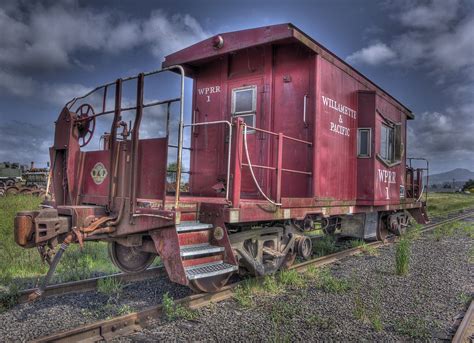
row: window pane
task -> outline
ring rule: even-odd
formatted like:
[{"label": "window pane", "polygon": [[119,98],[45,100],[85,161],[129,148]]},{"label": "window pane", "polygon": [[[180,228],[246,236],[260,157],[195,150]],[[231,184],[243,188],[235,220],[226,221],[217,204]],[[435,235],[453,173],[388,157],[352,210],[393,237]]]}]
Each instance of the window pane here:
[{"label": "window pane", "polygon": [[382,125],[381,134],[381,144],[380,153],[381,157],[387,160],[388,158],[387,152],[388,146],[388,127],[387,127],[384,125]]},{"label": "window pane", "polygon": [[392,128],[388,128],[389,135],[388,142],[388,149],[387,154],[388,158],[387,158],[389,161],[393,161],[394,159],[394,133]]},{"label": "window pane", "polygon": [[365,129],[363,130],[359,130],[359,147],[358,156],[362,157],[366,157],[370,156],[369,147],[369,145],[370,131]]},{"label": "window pane", "polygon": [[238,116],[243,119],[246,124],[250,126],[255,127],[255,125],[254,121],[255,115],[251,114],[252,115],[246,115]]},{"label": "window pane", "polygon": [[254,89],[252,88],[253,89],[235,91],[237,92],[234,93],[235,99],[235,105],[234,109],[235,113],[244,112],[251,112],[255,110],[253,107],[253,97]]}]

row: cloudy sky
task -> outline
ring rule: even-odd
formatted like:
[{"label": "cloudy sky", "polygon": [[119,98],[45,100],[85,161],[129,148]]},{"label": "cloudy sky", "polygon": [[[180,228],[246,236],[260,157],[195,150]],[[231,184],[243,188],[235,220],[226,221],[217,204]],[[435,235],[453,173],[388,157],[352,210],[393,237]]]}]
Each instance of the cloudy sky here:
[{"label": "cloudy sky", "polygon": [[409,128],[409,156],[428,156],[434,173],[459,167],[474,170],[474,4],[473,0],[391,1],[364,1],[360,0],[332,1],[177,1],[36,1],[2,0],[0,8],[0,160],[45,163],[48,159],[47,150],[53,139],[53,123],[65,102],[99,84],[112,81],[119,77],[159,68],[163,56],[217,33],[280,23],[291,22],[351,64],[410,108],[417,115]]}]

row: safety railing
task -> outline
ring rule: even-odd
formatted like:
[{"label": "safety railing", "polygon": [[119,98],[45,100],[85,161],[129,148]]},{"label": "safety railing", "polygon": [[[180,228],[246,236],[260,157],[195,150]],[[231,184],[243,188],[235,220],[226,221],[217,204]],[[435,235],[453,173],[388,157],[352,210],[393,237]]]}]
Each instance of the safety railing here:
[{"label": "safety railing", "polygon": [[[406,186],[408,186],[407,192],[407,196],[413,198],[417,198],[418,203],[425,194],[425,202],[428,198],[429,180],[429,161],[424,158],[411,157],[407,158],[406,169],[407,178],[409,181]],[[415,161],[424,162],[425,166],[421,168],[415,168],[413,165]],[[423,179],[423,172],[426,171],[426,184],[424,184]]]},{"label": "safety railing", "polygon": [[[312,147],[312,142],[299,139],[279,133],[274,132],[250,126],[244,123],[242,119],[238,119],[237,124],[239,128],[237,131],[242,131],[243,141],[242,145],[245,152],[247,163],[241,163],[242,166],[248,167],[255,185],[260,193],[267,201],[276,206],[281,206],[281,195],[282,173],[286,172],[311,176],[312,172],[287,168],[283,168],[283,153],[284,141],[287,140],[303,144]],[[249,128],[253,132],[258,132],[276,137],[278,140],[277,151],[276,166],[268,166],[253,164],[250,159],[250,155],[248,149],[247,135]],[[276,199],[272,200],[262,189],[255,175],[254,168],[276,171]],[[238,202],[240,200],[240,196],[233,200],[233,206],[237,206],[234,202]]]},{"label": "safety railing", "polygon": [[[75,122],[87,122],[104,115],[113,113],[114,117],[111,126],[110,141],[108,146],[110,150],[111,181],[109,184],[109,195],[108,204],[109,208],[113,208],[117,188],[116,184],[117,172],[118,150],[116,149],[117,141],[117,131],[122,112],[136,110],[135,118],[131,135],[131,146],[132,144],[130,183],[130,211],[131,217],[140,215],[135,212],[137,204],[136,200],[138,177],[138,152],[139,130],[144,109],[150,107],[162,105],[167,105],[166,137],[169,137],[170,105],[176,102],[180,103],[178,130],[177,160],[175,203],[175,208],[177,208],[179,203],[181,178],[181,166],[183,146],[184,110],[184,88],[185,72],[183,67],[179,65],[175,65],[166,68],[119,79],[114,82],[110,82],[97,87],[82,96],[74,98],[66,104],[66,108],[70,111],[77,102],[95,94],[102,92],[102,97],[101,112],[92,111],[90,115],[77,118]],[[145,77],[168,71],[178,71],[180,75],[180,96],[175,98],[144,103],[144,81]],[[128,81],[136,80],[137,84],[136,103],[134,106],[122,107],[122,83]],[[113,85],[115,88],[115,104],[113,109],[107,110],[107,97],[108,91]],[[166,196],[166,188],[162,198],[164,203]]]},{"label": "safety railing", "polygon": [[230,201],[229,196],[229,191],[230,169],[231,163],[232,141],[232,123],[229,121],[221,120],[223,121],[217,121],[203,122],[187,124],[183,125],[183,127],[191,127],[193,128],[199,126],[206,126],[213,125],[226,124],[228,128],[229,132],[229,136],[228,152],[227,161],[226,180],[227,184],[225,188],[226,190],[225,200]]}]

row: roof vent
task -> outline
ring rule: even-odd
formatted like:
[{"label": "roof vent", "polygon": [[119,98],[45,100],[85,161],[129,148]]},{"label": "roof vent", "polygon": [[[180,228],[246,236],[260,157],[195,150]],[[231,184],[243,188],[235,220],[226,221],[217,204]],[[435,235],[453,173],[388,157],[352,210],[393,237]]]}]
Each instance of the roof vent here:
[{"label": "roof vent", "polygon": [[216,35],[212,40],[212,44],[214,49],[219,49],[223,47],[224,43],[223,37],[220,35]]}]

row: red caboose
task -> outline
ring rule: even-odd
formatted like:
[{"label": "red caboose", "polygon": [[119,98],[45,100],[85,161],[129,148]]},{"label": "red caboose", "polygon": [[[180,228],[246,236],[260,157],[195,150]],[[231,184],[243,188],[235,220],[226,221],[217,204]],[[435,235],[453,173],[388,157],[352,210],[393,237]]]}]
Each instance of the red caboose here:
[{"label": "red caboose", "polygon": [[[44,258],[56,244],[63,242],[61,254],[69,242],[88,240],[109,240],[112,261],[124,271],[133,272],[145,269],[156,255],[160,256],[172,281],[203,291],[213,291],[223,286],[233,272],[263,275],[291,265],[297,255],[307,259],[311,253],[311,241],[304,232],[318,227],[328,234],[339,231],[343,234],[366,239],[385,239],[388,234],[400,234],[408,224],[408,212],[419,222],[427,221],[422,196],[422,171],[406,165],[406,123],[414,117],[410,110],[321,45],[290,24],[278,25],[217,35],[166,57],[162,70],[123,79],[98,87],[90,93],[68,103],[58,118],[51,160],[55,202],[53,208],[19,213],[15,222],[15,232],[18,244],[25,247],[39,246]],[[167,100],[146,101],[144,93],[147,77],[172,70],[181,76],[181,95]],[[165,108],[166,120],[157,130],[164,133],[161,138],[140,137],[140,129],[146,115],[145,110],[154,107]],[[96,117],[113,116],[109,133],[103,136],[103,148],[90,151],[82,149],[95,135]],[[184,76],[193,79],[191,122],[184,122]],[[123,84],[132,82],[136,88],[136,103],[125,106],[122,96]],[[173,103],[180,103],[176,145],[170,139],[173,127],[170,109]],[[103,99],[98,107],[86,101],[92,97]],[[130,124],[123,118],[126,112],[132,115]],[[114,106],[110,106],[109,95],[114,94]],[[166,170],[172,161],[175,168]]]}]

